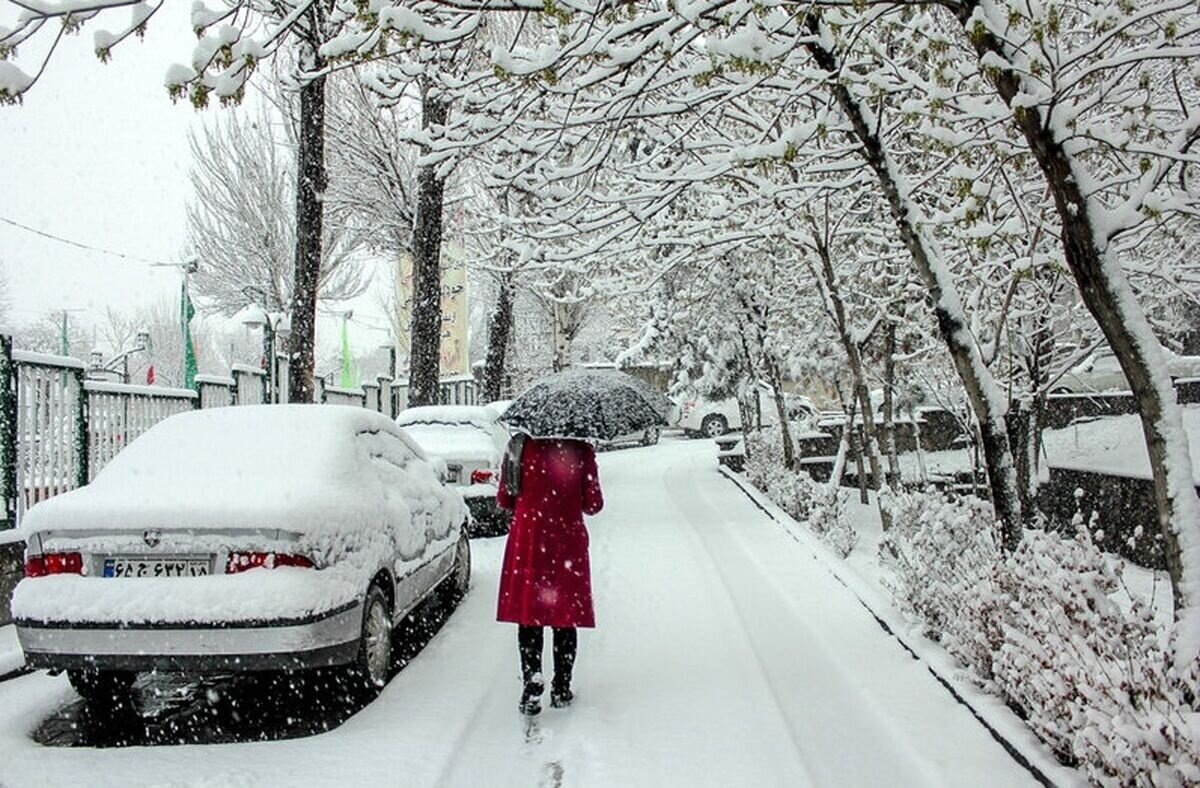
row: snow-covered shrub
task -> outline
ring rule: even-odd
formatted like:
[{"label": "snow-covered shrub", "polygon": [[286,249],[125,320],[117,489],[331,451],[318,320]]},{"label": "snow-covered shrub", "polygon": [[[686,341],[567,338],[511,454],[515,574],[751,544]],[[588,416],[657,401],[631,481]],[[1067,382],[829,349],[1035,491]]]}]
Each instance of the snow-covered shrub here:
[{"label": "snow-covered shrub", "polygon": [[1077,527],[1075,539],[1037,530],[1027,531],[1020,547],[1007,560],[999,578],[1003,639],[994,659],[994,680],[1010,704],[1018,708],[1031,726],[1065,761],[1078,763],[1092,781],[1102,785],[1185,785],[1200,782],[1200,733],[1188,720],[1195,717],[1182,693],[1185,685],[1173,676],[1165,632],[1155,622],[1151,608],[1135,597],[1128,611],[1114,599],[1121,586],[1121,564],[1097,549],[1087,527]]},{"label": "snow-covered shrub", "polygon": [[857,542],[858,536],[844,513],[844,501],[839,490],[815,481],[805,471],[789,471],[784,465],[781,433],[778,427],[749,432],[746,437],[747,451],[745,474],[748,480],[794,519],[805,523],[825,542],[843,557],[850,554]]},{"label": "snow-covered shrub", "polygon": [[884,501],[894,519],[880,546],[881,561],[892,570],[892,577],[884,583],[890,587],[903,613],[921,623],[927,636],[939,642],[968,668],[976,681],[988,687],[992,679],[992,657],[1002,637],[996,624],[997,574],[1000,567],[1000,548],[987,504],[973,497],[951,498],[943,494],[892,492]]},{"label": "snow-covered shrub", "polygon": [[881,560],[893,570],[890,585],[902,610],[960,661],[979,684],[1003,697],[1064,762],[1078,765],[1095,784],[1183,786],[1200,782],[1200,729],[1195,723],[1195,673],[1183,679],[1174,675],[1165,632],[1142,599],[1120,604],[1122,564],[1098,548],[1078,517],[1075,539],[1040,530],[1026,530],[1021,546],[1007,558],[1000,551],[989,506],[974,498],[952,499],[941,494],[898,493],[887,500],[895,521],[881,545]]}]

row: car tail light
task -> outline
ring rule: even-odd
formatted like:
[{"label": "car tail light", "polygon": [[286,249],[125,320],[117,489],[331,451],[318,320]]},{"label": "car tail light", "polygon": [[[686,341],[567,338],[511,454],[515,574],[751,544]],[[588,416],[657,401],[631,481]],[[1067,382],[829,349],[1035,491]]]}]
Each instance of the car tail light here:
[{"label": "car tail light", "polygon": [[491,482],[495,475],[493,471],[489,469],[476,469],[471,472],[470,477],[471,484],[482,484]]},{"label": "car tail light", "polygon": [[56,574],[82,574],[83,566],[83,561],[81,553],[75,552],[50,553],[28,558],[25,563],[25,577],[39,577]]},{"label": "car tail light", "polygon": [[233,574],[257,568],[266,568],[270,569],[287,566],[306,568],[313,568],[314,564],[310,559],[302,555],[272,552],[249,552],[235,551],[230,553],[226,567],[226,574]]}]

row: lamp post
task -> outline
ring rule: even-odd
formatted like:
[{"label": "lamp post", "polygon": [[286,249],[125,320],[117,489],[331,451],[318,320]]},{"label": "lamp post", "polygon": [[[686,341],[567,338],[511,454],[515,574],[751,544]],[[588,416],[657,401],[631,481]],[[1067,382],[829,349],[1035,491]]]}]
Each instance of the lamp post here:
[{"label": "lamp post", "polygon": [[[180,273],[182,278],[182,301],[186,304],[190,304],[190,276],[198,272],[200,261],[199,256],[193,255],[178,263],[151,263],[150,266],[157,268],[168,267],[177,269]],[[190,329],[188,325],[188,316],[182,316],[181,321],[184,341],[181,385],[185,386],[189,385],[189,359],[194,360],[191,349]],[[181,304],[181,313],[184,308]]]},{"label": "lamp post", "polygon": [[121,364],[121,379],[123,384],[129,384],[130,378],[128,360],[133,354],[146,351],[149,346],[150,336],[147,331],[139,331],[136,336],[135,346],[119,353],[107,362],[104,361],[103,352],[97,349],[90,352],[90,370],[93,374],[102,373],[116,373],[116,364]]},{"label": "lamp post", "polygon": [[285,322],[287,316],[282,313],[267,311],[265,304],[267,299],[264,290],[254,286],[248,286],[242,289],[245,294],[256,293],[261,299],[262,303],[252,301],[243,312],[243,324],[252,329],[263,329],[263,367],[266,374],[267,400],[270,405],[279,401],[278,380],[276,357],[276,340],[285,338],[289,332]]}]

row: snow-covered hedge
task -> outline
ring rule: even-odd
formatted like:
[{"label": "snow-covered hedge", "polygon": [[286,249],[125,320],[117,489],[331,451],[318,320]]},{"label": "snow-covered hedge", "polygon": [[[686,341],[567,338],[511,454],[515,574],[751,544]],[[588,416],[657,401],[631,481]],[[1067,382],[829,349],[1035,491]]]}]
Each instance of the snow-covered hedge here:
[{"label": "snow-covered hedge", "polygon": [[899,493],[892,493],[885,502],[892,513],[893,523],[880,545],[881,560],[892,569],[892,577],[887,581],[903,613],[923,624],[927,635],[938,641],[969,670],[973,679],[985,687],[992,686],[992,656],[1002,637],[995,626],[1000,553],[999,542],[988,506],[977,498],[952,499],[940,494]]},{"label": "snow-covered hedge", "polygon": [[858,540],[858,536],[844,513],[842,491],[829,485],[816,482],[805,471],[789,471],[784,465],[781,433],[777,426],[747,433],[745,440],[747,452],[745,471],[747,479],[794,519],[805,523],[843,558],[851,553]]},{"label": "snow-covered hedge", "polygon": [[1076,539],[1038,530],[1027,531],[1020,548],[1008,557],[1001,556],[988,506],[971,498],[953,500],[938,494],[900,493],[889,500],[895,523],[881,544],[881,557],[894,573],[892,587],[901,608],[966,666],[973,679],[1004,698],[1064,762],[1078,765],[1094,783],[1105,785],[1186,785],[1200,782],[1200,720],[1195,703],[1196,673],[1184,678],[1174,674],[1167,650],[1168,634],[1142,600],[1120,598],[1122,565],[1098,549],[1081,517],[1077,519]]}]

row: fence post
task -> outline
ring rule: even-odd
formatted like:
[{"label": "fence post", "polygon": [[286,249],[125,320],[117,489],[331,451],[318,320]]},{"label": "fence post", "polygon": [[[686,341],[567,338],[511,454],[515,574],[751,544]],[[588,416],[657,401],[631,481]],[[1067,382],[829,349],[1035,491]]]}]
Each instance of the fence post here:
[{"label": "fence post", "polygon": [[388,417],[393,419],[397,415],[394,411],[394,402],[392,386],[392,378],[387,375],[380,375],[376,377],[379,388],[379,411]]},{"label": "fence post", "polygon": [[76,482],[79,487],[86,486],[89,482],[89,464],[90,460],[88,395],[85,386],[85,371],[81,368],[72,370],[78,389],[78,399],[76,413],[76,451],[78,459],[77,476]]},{"label": "fence post", "polygon": [[16,527],[17,501],[16,457],[17,449],[16,419],[17,413],[17,375],[12,356],[13,346],[12,336],[0,335],[0,452],[2,452],[2,464],[0,482],[3,497],[5,522],[3,527],[10,529]]},{"label": "fence post", "polygon": [[275,403],[282,403],[287,404],[290,400],[290,363],[289,356],[284,353],[278,353],[275,360],[276,378],[276,396]]}]

